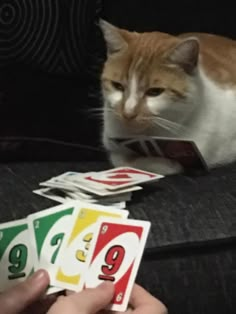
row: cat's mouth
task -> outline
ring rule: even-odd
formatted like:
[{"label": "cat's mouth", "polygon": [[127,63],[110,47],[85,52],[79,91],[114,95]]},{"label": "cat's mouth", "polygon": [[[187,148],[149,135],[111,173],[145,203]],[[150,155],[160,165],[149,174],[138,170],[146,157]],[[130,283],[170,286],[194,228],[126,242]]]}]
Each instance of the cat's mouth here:
[{"label": "cat's mouth", "polygon": [[131,134],[145,134],[150,132],[148,131],[155,129],[155,124],[154,122],[155,118],[150,115],[145,114],[138,114],[135,116],[129,116],[125,115],[119,110],[113,110],[112,112],[112,116],[114,123],[118,123],[119,128],[123,128],[127,132]]},{"label": "cat's mouth", "polygon": [[127,129],[129,129],[136,133],[138,133],[142,132],[151,127],[151,121],[147,119],[137,118],[133,119],[129,119],[122,117],[120,117],[120,121],[124,126]]}]

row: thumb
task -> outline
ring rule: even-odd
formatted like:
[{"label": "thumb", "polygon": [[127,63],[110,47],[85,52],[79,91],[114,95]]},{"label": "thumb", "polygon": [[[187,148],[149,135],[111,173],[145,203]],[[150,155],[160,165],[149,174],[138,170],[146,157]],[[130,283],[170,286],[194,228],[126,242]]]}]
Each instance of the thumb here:
[{"label": "thumb", "polygon": [[80,306],[81,310],[82,313],[86,313],[90,314],[96,313],[101,310],[102,310],[107,306],[108,306],[112,299],[114,295],[114,286],[112,283],[108,282],[102,282],[104,283],[100,284],[97,288],[84,290],[79,296],[80,296],[80,300],[76,299],[76,295],[71,295],[72,299],[74,297]]},{"label": "thumb", "polygon": [[80,293],[71,295],[71,299],[72,299],[77,303],[81,313],[91,314],[96,313],[101,310],[108,306],[112,299],[114,295],[114,286],[112,283],[108,282],[104,282],[96,288],[92,289],[87,289]]},{"label": "thumb", "polygon": [[96,288],[90,289],[86,289],[81,292],[72,294],[66,297],[60,297],[57,301],[52,307],[47,314],[67,313],[74,314],[80,313],[89,314],[94,314],[105,308],[111,301],[113,297],[114,293],[114,285],[109,282],[104,282]]},{"label": "thumb", "polygon": [[36,301],[42,296],[46,289],[49,283],[49,278],[47,272],[43,270],[39,270],[30,277],[27,280],[0,294],[0,306],[2,314],[15,314],[20,312],[24,310],[27,306]]}]

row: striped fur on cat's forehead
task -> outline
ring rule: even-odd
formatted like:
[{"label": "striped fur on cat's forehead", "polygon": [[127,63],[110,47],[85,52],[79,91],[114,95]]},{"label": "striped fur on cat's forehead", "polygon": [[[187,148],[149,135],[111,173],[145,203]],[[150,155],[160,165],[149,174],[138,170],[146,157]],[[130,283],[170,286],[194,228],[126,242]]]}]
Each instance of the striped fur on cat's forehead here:
[{"label": "striped fur on cat's forehead", "polygon": [[120,81],[129,87],[130,83],[135,79],[141,90],[149,86],[153,85],[153,86],[157,85],[164,88],[177,85],[176,88],[181,93],[184,84],[180,79],[185,77],[184,73],[178,68],[166,62],[167,53],[171,51],[181,40],[175,37],[162,33],[157,32],[140,34],[132,33],[132,34],[122,30],[120,30],[121,33],[127,41],[128,45],[128,49],[114,58],[110,58],[109,61],[105,65],[102,78],[116,81]]},{"label": "striped fur on cat's forehead", "polygon": [[[211,34],[201,33],[188,33],[175,36],[164,33],[157,32],[143,33],[128,32],[128,31],[114,27],[113,31],[118,31],[129,46],[129,52],[131,52],[131,59],[135,62],[141,55],[146,63],[151,65],[153,58],[156,62],[162,60],[165,55],[170,52],[172,48],[185,39],[192,37],[197,38],[200,44],[199,51],[200,49],[201,65],[207,75],[217,83],[226,86],[236,86],[236,41],[228,38]],[[112,25],[102,21],[101,24],[106,40],[107,44],[112,37]],[[124,67],[128,68],[130,60],[126,60],[123,65]],[[111,30],[109,39],[109,28]],[[118,66],[122,66],[122,64],[118,64]],[[108,70],[106,66],[104,70]]]}]

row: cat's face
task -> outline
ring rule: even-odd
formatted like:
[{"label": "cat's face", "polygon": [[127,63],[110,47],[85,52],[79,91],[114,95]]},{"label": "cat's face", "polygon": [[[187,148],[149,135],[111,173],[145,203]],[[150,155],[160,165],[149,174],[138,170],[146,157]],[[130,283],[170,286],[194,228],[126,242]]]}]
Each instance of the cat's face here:
[{"label": "cat's face", "polygon": [[156,123],[156,119],[165,119],[174,120],[177,114],[180,115],[187,110],[192,110],[188,103],[192,101],[195,86],[194,81],[194,77],[198,59],[199,47],[197,40],[192,38],[185,40],[180,39],[176,37],[160,33],[146,33],[142,34],[132,33],[119,29],[105,22],[102,22],[102,27],[108,47],[108,58],[102,74],[102,85],[105,104],[105,109],[113,113],[121,122],[130,126],[139,127],[147,127]]}]

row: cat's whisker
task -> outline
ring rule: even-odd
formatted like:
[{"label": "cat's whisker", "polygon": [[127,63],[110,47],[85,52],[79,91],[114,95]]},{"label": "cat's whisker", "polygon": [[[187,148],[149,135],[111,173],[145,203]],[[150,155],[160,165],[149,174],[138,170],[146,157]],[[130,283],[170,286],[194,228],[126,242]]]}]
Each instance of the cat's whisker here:
[{"label": "cat's whisker", "polygon": [[88,112],[103,112],[104,110],[104,108],[100,107],[102,108],[92,108],[88,109]]},{"label": "cat's whisker", "polygon": [[162,121],[165,124],[169,126],[174,129],[176,129],[176,131],[187,131],[188,129],[187,127],[181,124],[174,122],[170,120],[165,119],[161,117],[156,117],[156,120]]},{"label": "cat's whisker", "polygon": [[160,121],[156,122],[162,125],[166,125],[165,126],[170,128],[171,129],[176,131],[176,132],[180,130],[180,127],[176,126],[171,124],[166,121]]},{"label": "cat's whisker", "polygon": [[159,116],[155,118],[160,121],[161,121],[170,125],[174,127],[178,128],[182,127],[182,125],[178,123],[172,121],[161,117]]},{"label": "cat's whisker", "polygon": [[103,114],[99,114],[93,113],[95,114],[91,114],[91,116],[103,119]]},{"label": "cat's whisker", "polygon": [[115,109],[108,108],[104,108],[104,110],[102,111],[107,112],[111,112],[115,113],[117,112],[113,110]]},{"label": "cat's whisker", "polygon": [[178,130],[176,129],[174,129],[170,126],[162,122],[158,121],[152,121],[154,124],[155,125],[164,129],[165,129],[171,133],[176,134],[174,135],[178,134]]},{"label": "cat's whisker", "polygon": [[92,108],[88,109],[87,113],[88,111],[88,115],[89,114],[94,116],[103,117],[105,111],[106,112],[110,112],[115,113],[113,112],[115,111],[110,108],[106,108],[102,107],[104,108]]}]

